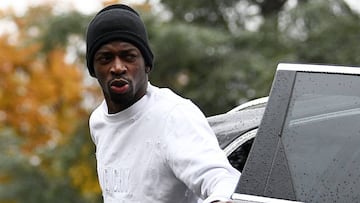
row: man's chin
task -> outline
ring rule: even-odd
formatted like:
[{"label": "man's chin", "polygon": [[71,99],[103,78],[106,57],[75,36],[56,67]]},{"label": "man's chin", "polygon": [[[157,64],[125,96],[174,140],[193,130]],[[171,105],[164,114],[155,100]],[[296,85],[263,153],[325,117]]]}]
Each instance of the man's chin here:
[{"label": "man's chin", "polygon": [[111,94],[110,97],[111,101],[116,104],[127,104],[131,101],[131,97],[127,94]]}]

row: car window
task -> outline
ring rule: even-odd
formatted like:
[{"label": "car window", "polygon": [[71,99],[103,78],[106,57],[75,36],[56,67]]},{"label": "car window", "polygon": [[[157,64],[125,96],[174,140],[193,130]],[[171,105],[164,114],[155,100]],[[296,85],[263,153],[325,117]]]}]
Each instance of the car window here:
[{"label": "car window", "polygon": [[288,163],[294,186],[296,195],[300,199],[304,201],[327,202],[332,202],[335,200],[343,202],[352,202],[355,195],[360,189],[360,92],[358,89],[360,86],[360,81],[357,76],[345,75],[340,76],[336,75],[325,76],[319,73],[310,75],[297,74],[293,92],[285,122],[286,124],[282,133],[282,140],[288,160]]},{"label": "car window", "polygon": [[254,138],[251,138],[242,144],[237,147],[228,157],[228,159],[231,165],[236,169],[241,172],[242,172],[243,169],[247,159],[252,145],[254,140]]}]

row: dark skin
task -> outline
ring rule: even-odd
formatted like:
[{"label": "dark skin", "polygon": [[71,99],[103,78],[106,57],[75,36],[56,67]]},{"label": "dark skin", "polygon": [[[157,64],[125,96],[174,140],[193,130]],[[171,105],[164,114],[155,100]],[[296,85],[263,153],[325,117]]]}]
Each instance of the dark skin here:
[{"label": "dark skin", "polygon": [[140,99],[145,95],[148,83],[148,74],[150,71],[150,67],[146,66],[142,55],[139,49],[130,43],[119,41],[112,41],[100,47],[94,55],[94,69],[96,77],[102,89],[108,108],[108,113],[113,114],[121,111],[129,107]]},{"label": "dark skin", "polygon": [[[151,68],[145,65],[144,59],[139,49],[130,43],[119,41],[112,41],[100,47],[95,54],[94,59],[94,67],[95,75],[102,89],[108,108],[108,113],[111,114],[117,113],[129,107],[143,97],[146,93],[148,82],[148,73],[150,72]],[[232,203],[230,202],[213,201],[219,203]]]}]

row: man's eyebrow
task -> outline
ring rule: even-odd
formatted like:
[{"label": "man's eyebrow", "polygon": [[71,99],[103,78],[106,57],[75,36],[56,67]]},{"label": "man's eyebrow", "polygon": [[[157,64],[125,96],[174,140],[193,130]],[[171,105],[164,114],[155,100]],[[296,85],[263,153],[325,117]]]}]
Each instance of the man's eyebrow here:
[{"label": "man's eyebrow", "polygon": [[[128,53],[133,51],[137,51],[136,47],[126,47],[118,51],[118,53]],[[100,49],[95,53],[95,57],[97,55],[110,54],[112,51],[111,50],[103,49],[104,50]]]},{"label": "man's eyebrow", "polygon": [[127,52],[134,51],[138,50],[134,47],[129,47],[127,48],[122,49],[124,50],[120,50],[120,52]]},{"label": "man's eyebrow", "polygon": [[95,53],[94,57],[106,55],[110,54],[110,51],[104,50],[100,50]]},{"label": "man's eyebrow", "polygon": [[98,52],[97,50],[95,54],[102,53],[106,53],[110,52],[110,50],[104,49],[99,49]]}]

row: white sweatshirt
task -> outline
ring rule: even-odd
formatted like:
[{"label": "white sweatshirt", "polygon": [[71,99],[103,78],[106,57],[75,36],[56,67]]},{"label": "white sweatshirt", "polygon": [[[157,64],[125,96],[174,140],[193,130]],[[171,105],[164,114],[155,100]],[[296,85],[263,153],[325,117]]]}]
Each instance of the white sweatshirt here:
[{"label": "white sweatshirt", "polygon": [[119,203],[123,202],[142,203],[171,203],[196,202],[197,196],[208,202],[216,200],[228,200],[234,191],[239,178],[241,174],[230,165],[225,155],[219,146],[216,138],[204,115],[191,101],[184,99],[165,88],[161,89],[153,86],[149,83],[146,95],[130,107],[116,114],[109,114],[105,101],[92,113],[89,121],[91,136],[96,146],[96,152],[98,176],[105,203]]}]

